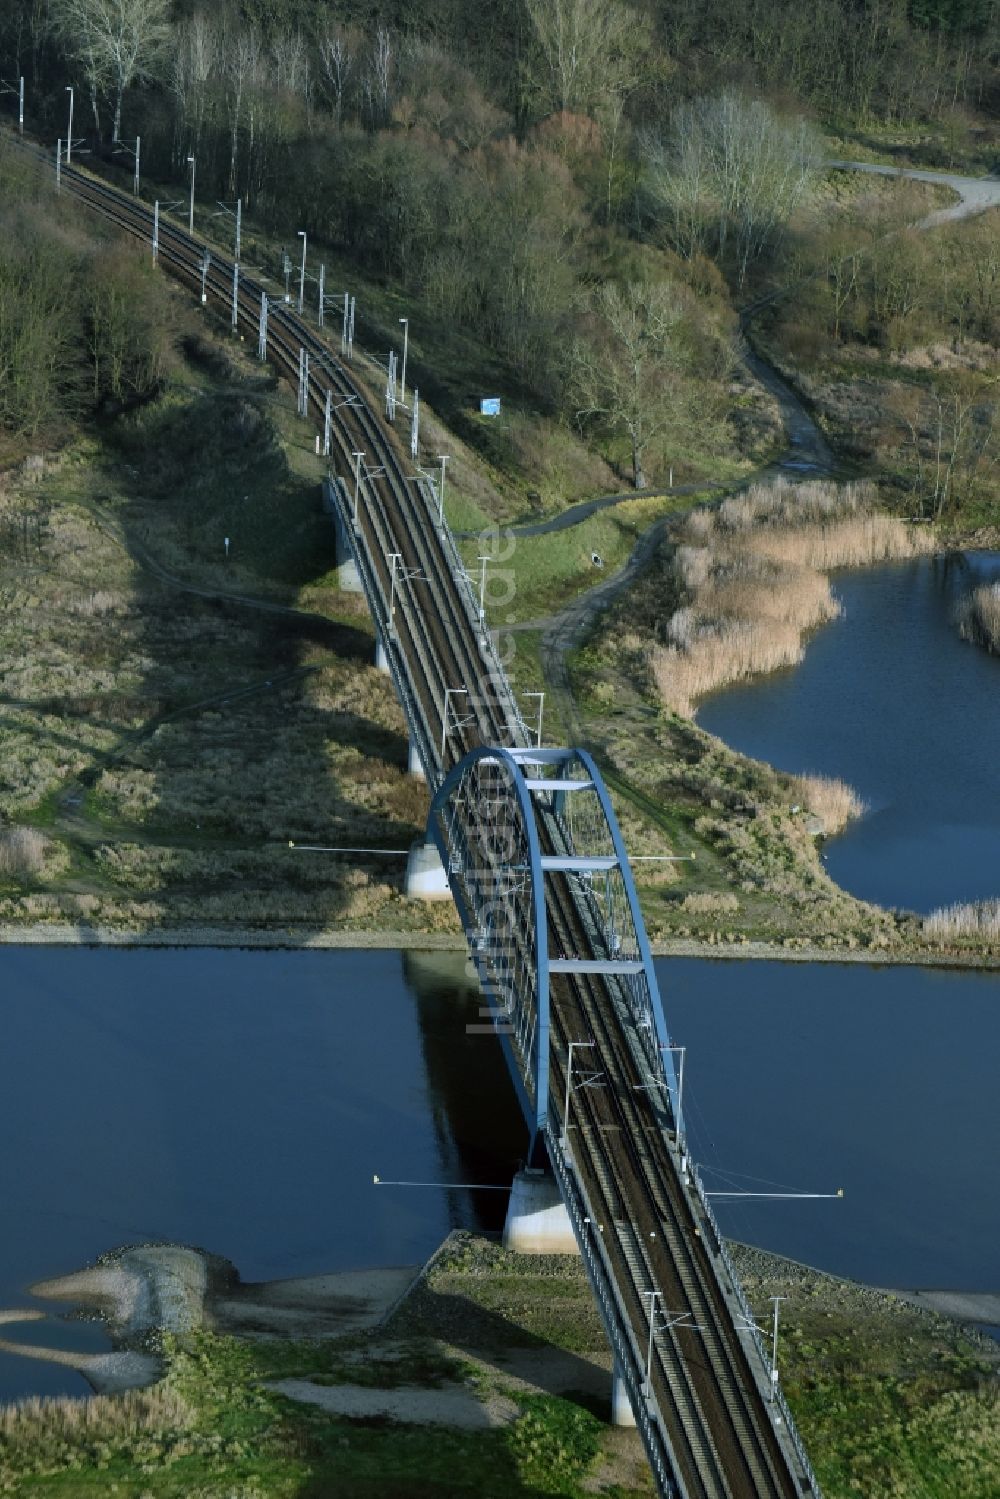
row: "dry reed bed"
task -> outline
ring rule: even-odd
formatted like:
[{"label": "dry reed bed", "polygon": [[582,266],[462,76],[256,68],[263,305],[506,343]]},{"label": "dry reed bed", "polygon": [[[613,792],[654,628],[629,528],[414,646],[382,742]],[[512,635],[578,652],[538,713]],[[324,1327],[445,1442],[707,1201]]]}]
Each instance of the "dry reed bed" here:
[{"label": "dry reed bed", "polygon": [[965,639],[982,646],[991,652],[1000,654],[1000,581],[979,586],[959,602],[955,614],[960,634]]},{"label": "dry reed bed", "polygon": [[933,550],[934,536],[874,511],[875,491],[869,483],[838,485],[820,480],[798,485],[781,479],[772,486],[754,486],[713,510],[697,510],[686,520],[674,558],[674,571],[681,602],[664,626],[666,642],[653,649],[652,670],[661,696],[676,713],[692,718],[699,698],[730,682],[797,663],[802,658],[804,633],[841,613],[825,573],[834,567],[867,565]]},{"label": "dry reed bed", "polygon": [[849,821],[862,815],[867,809],[867,803],[842,779],[811,773],[793,777],[793,785],[802,804],[822,823],[824,834],[830,836],[842,831]]},{"label": "dry reed bed", "polygon": [[27,879],[40,873],[45,862],[46,840],[40,832],[33,828],[15,827],[0,832],[0,878]]},{"label": "dry reed bed", "polygon": [[83,1399],[64,1397],[32,1397],[14,1404],[0,1406],[0,1438],[13,1445],[26,1440],[33,1445],[76,1438],[80,1435],[107,1436],[162,1429],[183,1429],[191,1424],[192,1412],[180,1395],[169,1387],[161,1384],[147,1390],[131,1391],[119,1396],[95,1396]]},{"label": "dry reed bed", "polygon": [[1000,898],[972,903],[956,904],[933,911],[923,920],[923,933],[932,940],[944,943],[961,938],[973,938],[979,941],[1000,942]]}]

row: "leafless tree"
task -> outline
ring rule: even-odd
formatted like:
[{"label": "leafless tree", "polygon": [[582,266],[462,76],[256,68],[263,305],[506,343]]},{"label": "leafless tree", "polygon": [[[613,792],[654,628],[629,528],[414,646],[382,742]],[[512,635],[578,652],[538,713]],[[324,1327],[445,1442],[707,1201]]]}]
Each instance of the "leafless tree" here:
[{"label": "leafless tree", "polygon": [[630,442],[635,489],[647,487],[644,457],[651,443],[668,428],[676,415],[680,384],[677,378],[682,361],[675,336],[684,316],[682,303],[672,285],[634,282],[621,286],[610,282],[600,287],[593,298],[591,337],[577,341],[572,381],[578,403],[577,418],[583,422],[595,418],[612,431],[623,433]]},{"label": "leafless tree", "polygon": [[894,404],[895,412],[907,435],[902,446],[912,452],[914,464],[913,484],[926,514],[940,520],[957,490],[972,491],[993,485],[1000,456],[1000,431],[996,381],[969,374],[958,378],[953,375],[948,379],[932,379],[922,389],[913,388],[899,393]]},{"label": "leafless tree", "polygon": [[[227,105],[229,116],[230,158],[228,190],[231,197],[237,193],[240,136],[247,116],[247,124],[252,118],[252,93],[258,81],[261,68],[261,46],[257,31],[241,26],[237,31],[226,38],[225,44]],[[252,139],[249,149],[252,156]]]},{"label": "leafless tree", "polygon": [[271,49],[271,58],[275,83],[289,94],[302,101],[306,109],[307,119],[311,117],[313,85],[308,43],[300,30],[293,33],[280,33],[274,39]]},{"label": "leafless tree", "polygon": [[186,145],[197,147],[203,129],[208,99],[208,89],[219,63],[219,42],[216,30],[204,12],[198,11],[178,28],[170,68],[170,86],[178,105],[182,127],[187,137]]},{"label": "leafless tree", "polygon": [[670,140],[665,144],[654,144],[647,150],[648,182],[651,199],[666,223],[674,229],[679,249],[689,254],[712,243],[721,257],[733,259],[741,285],[750,263],[765,253],[809,189],[821,157],[813,133],[804,121],[784,122],[764,102],[728,89],[718,96],[699,98],[678,106],[671,119]]},{"label": "leafless tree", "polygon": [[638,59],[648,38],[648,25],[640,15],[618,0],[525,0],[541,62],[534,81],[544,109],[595,114],[602,103],[627,92]]},{"label": "leafless tree", "polygon": [[387,27],[380,22],[373,41],[363,85],[372,124],[377,126],[387,123],[391,115],[395,66],[395,58],[392,38]]},{"label": "leafless tree", "polygon": [[331,25],[317,37],[317,47],[323,77],[332,102],[335,120],[338,127],[342,124],[345,99],[355,65],[356,55],[349,34],[339,25]]},{"label": "leafless tree", "polygon": [[169,0],[53,0],[53,23],[64,47],[83,67],[90,91],[96,123],[99,129],[98,96],[106,90],[113,98],[112,140],[117,140],[120,132],[122,101],[125,90],[134,82],[148,79],[156,73],[164,61],[171,36],[169,24]]}]

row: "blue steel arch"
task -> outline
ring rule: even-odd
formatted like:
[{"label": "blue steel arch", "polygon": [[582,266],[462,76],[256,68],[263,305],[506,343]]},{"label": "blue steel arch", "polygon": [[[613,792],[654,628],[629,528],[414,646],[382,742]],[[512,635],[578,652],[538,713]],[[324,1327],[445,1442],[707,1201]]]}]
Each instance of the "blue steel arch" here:
[{"label": "blue steel arch", "polygon": [[607,787],[591,754],[582,748],[573,751],[588,772],[602,807],[617,856],[631,911],[636,938],[643,965],[649,993],[651,1015],[667,1084],[678,1138],[683,1134],[683,1122],[680,1116],[680,1101],[671,1050],[671,1043],[660,994],[651,950],[628,857]]},{"label": "blue steel arch", "polygon": [[[630,946],[634,943],[635,964],[619,963],[621,938],[608,932],[607,983],[622,985],[653,1077],[665,1091],[665,1100],[678,1140],[682,1133],[681,1104],[664,1011],[630,864],[608,790],[593,757],[583,749],[507,749],[483,746],[474,749],[450,772],[434,796],[428,822],[429,832],[449,873],[453,895],[488,1002],[531,1136],[530,1160],[537,1155],[547,1122],[549,1098],[550,972],[545,875],[538,824],[540,816],[554,819],[559,837],[573,850],[573,836],[562,815],[568,797],[594,794],[599,814],[596,827],[611,846],[628,913]],[[519,921],[521,950],[530,943],[534,964],[535,1020],[528,1054],[514,1043],[514,1028],[501,1022],[509,1019],[513,996],[501,993],[505,976],[482,939],[488,925],[482,870],[471,867],[466,827],[457,813],[449,817],[450,805],[480,770],[502,769],[523,828],[522,864],[508,865],[504,873],[521,871],[529,877]],[[536,773],[551,768],[555,773],[546,805],[534,801],[532,790],[545,790],[545,779]],[[536,770],[529,786],[524,764]],[[622,966],[639,970],[622,977]],[[576,768],[583,773],[578,782],[571,774]],[[481,816],[481,809],[470,809],[470,815]]]}]

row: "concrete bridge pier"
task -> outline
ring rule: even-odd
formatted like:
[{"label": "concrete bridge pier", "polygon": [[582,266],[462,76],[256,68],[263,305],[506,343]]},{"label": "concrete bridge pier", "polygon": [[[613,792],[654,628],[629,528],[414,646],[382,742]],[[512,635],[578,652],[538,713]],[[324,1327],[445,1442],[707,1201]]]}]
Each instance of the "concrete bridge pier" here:
[{"label": "concrete bridge pier", "polygon": [[612,1375],[611,1420],[611,1424],[616,1427],[627,1428],[636,1428],[635,1416],[628,1396],[626,1384],[622,1377],[619,1365],[616,1360]]},{"label": "concrete bridge pier", "polygon": [[335,569],[339,586],[342,591],[354,593],[363,593],[363,586],[357,568],[351,539],[343,523],[334,492],[335,488],[346,498],[346,491],[342,480],[328,477],[322,486],[322,503],[324,511],[332,517],[335,531]]},{"label": "concrete bridge pier", "polygon": [[437,848],[433,843],[417,840],[410,849],[404,879],[404,893],[407,897],[431,901],[452,899],[448,878]]},{"label": "concrete bridge pier", "polygon": [[503,1234],[503,1246],[513,1252],[525,1254],[578,1254],[579,1250],[569,1217],[554,1176],[541,1169],[524,1168],[514,1178]]},{"label": "concrete bridge pier", "polygon": [[378,671],[387,675],[391,675],[391,671],[387,654],[380,635],[376,634],[375,653],[375,666]]},{"label": "concrete bridge pier", "polygon": [[426,773],[417,746],[411,734],[408,745],[408,761],[407,770],[409,774],[422,781],[427,781]]}]

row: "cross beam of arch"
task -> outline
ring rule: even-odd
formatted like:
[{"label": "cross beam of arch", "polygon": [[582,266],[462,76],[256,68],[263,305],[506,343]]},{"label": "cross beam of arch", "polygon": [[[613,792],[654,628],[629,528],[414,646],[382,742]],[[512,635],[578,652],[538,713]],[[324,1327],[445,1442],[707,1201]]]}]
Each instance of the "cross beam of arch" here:
[{"label": "cross beam of arch", "polygon": [[[670,1041],[648,940],[625,847],[609,793],[592,755],[581,749],[511,749],[481,746],[469,752],[445,778],[433,799],[427,827],[444,863],[485,997],[487,1025],[498,1034],[531,1137],[529,1161],[539,1160],[550,1110],[550,987],[554,976],[575,974],[597,975],[620,989],[648,1068],[650,1086],[659,1089],[678,1139],[683,1125]],[[587,919],[591,940],[588,954],[563,951],[557,944],[546,903],[546,881],[557,873],[569,882]]]}]

